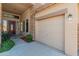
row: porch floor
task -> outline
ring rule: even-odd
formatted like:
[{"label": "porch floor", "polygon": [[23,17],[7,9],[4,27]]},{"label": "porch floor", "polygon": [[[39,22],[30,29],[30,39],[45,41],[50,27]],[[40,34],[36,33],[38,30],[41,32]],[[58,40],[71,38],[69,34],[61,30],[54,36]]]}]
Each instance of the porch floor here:
[{"label": "porch floor", "polygon": [[34,42],[36,41],[29,43],[27,43],[22,40],[18,38],[14,38],[12,40],[15,42],[15,46],[10,50],[6,52],[0,53],[0,56],[64,56],[66,55],[62,52],[55,49],[49,47],[45,45],[38,43],[40,42]]}]

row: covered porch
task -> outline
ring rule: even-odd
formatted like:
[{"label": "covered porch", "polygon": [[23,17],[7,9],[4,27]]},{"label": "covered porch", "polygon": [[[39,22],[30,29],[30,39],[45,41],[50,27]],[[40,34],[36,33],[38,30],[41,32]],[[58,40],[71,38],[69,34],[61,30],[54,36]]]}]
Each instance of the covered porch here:
[{"label": "covered porch", "polygon": [[[10,3],[12,4],[7,3],[3,3],[2,5],[1,3],[2,11],[1,9],[2,15],[2,19],[0,21],[2,22],[0,22],[2,26],[1,25],[0,31],[1,29],[0,35],[2,32],[6,32],[10,34],[11,38],[11,40],[15,42],[15,46],[10,50],[2,53],[0,53],[0,55],[7,55],[5,56],[9,55],[14,56],[14,55],[27,56],[32,56],[30,55],[34,56],[36,55],[39,56],[59,56],[63,55],[61,56],[70,55],[78,55],[78,36],[77,38],[78,34],[77,32],[78,26],[78,4],[67,4],[63,3],[59,4],[55,3],[48,3],[44,4],[38,3],[40,4],[28,3],[29,4],[25,3],[24,4],[18,3],[20,4],[16,3]],[[20,38],[29,34],[33,35],[32,36],[33,42],[29,43],[25,42]],[[2,43],[2,39],[1,39],[0,43],[0,44]],[[0,36],[1,38],[3,37],[1,36]]]}]

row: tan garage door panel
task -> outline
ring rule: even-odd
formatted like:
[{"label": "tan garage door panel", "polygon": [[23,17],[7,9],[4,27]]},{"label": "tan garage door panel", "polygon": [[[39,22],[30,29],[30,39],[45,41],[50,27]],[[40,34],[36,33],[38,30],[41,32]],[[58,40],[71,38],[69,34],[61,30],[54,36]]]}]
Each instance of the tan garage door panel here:
[{"label": "tan garage door panel", "polygon": [[56,17],[55,17],[43,20],[37,21],[36,22],[36,26],[35,24],[36,28],[36,40],[46,44],[57,49],[64,51],[64,16],[58,16]]}]

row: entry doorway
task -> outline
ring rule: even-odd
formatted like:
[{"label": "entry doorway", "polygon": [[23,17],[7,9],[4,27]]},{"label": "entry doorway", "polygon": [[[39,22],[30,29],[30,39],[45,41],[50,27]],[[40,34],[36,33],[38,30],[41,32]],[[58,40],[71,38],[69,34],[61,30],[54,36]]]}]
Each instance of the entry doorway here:
[{"label": "entry doorway", "polygon": [[11,36],[12,34],[12,36],[16,34],[16,21],[12,21],[8,20],[8,30],[10,34]]},{"label": "entry doorway", "polygon": [[2,32],[8,32],[11,36],[16,34],[16,21],[4,20],[2,20]]}]

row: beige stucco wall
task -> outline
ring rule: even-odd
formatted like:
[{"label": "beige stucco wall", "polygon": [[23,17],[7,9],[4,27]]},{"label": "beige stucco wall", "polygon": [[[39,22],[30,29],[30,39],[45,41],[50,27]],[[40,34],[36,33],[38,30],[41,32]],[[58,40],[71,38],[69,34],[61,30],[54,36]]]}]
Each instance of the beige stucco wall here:
[{"label": "beige stucco wall", "polygon": [[[64,25],[65,29],[64,27],[65,31],[65,35],[64,33],[65,37],[64,36],[65,40],[65,53],[68,55],[77,55],[77,27],[78,21],[77,23],[78,19],[78,13],[77,4],[56,4],[56,5],[49,7],[49,8],[42,11],[38,13],[37,13],[35,17],[38,18],[47,14],[49,14],[63,9],[66,9],[65,18],[65,27]],[[68,17],[69,14],[72,14],[72,20],[69,20]]]},{"label": "beige stucco wall", "polygon": [[35,15],[33,13],[36,11],[32,8],[34,7],[32,7],[30,8],[24,12],[21,16],[22,17],[21,20],[23,21],[27,19],[30,21],[28,21],[29,23],[29,34],[30,32],[33,36],[33,40],[35,36],[35,25],[34,21],[35,19]]},{"label": "beige stucco wall", "polygon": [[[27,19],[29,20],[28,23],[29,21],[29,26],[30,24],[30,9],[26,10],[22,15],[22,17],[21,21],[23,21]],[[30,31],[30,26],[29,27],[29,33]]]},{"label": "beige stucco wall", "polygon": [[[77,26],[78,22],[78,13],[77,4],[70,4],[68,5],[67,3],[68,8],[67,6],[68,10],[67,14],[66,12],[65,21],[65,53],[67,53],[69,55],[77,55],[77,48],[78,50],[77,43],[77,28],[78,24]],[[68,19],[68,14],[72,14],[72,20],[70,22]]]}]

